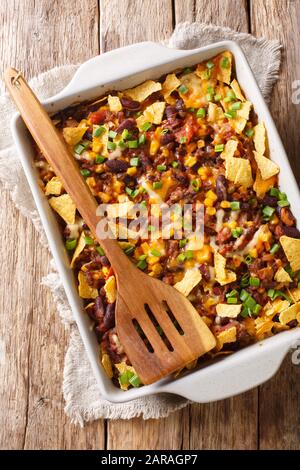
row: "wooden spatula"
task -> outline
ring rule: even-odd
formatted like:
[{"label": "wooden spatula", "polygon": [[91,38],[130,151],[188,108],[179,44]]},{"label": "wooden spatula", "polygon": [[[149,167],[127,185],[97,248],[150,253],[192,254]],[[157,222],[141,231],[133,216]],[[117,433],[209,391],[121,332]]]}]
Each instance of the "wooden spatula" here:
[{"label": "wooden spatula", "polygon": [[117,332],[130,361],[144,384],[149,384],[181,368],[213,348],[216,343],[214,336],[189,301],[174,288],[156,279],[150,277],[135,267],[122,251],[114,239],[98,239],[96,228],[99,218],[96,214],[97,203],[80,173],[76,162],[45,111],[21,74],[14,69],[8,69],[5,74],[6,86],[15,102],[26,125],[37,144],[76,205],[77,209],[104,250],[113,268],[117,281],[116,322]]}]

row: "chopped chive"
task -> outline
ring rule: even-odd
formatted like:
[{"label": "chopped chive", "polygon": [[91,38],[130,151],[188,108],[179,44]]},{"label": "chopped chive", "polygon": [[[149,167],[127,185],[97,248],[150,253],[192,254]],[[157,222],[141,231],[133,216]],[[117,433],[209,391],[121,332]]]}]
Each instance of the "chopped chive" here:
[{"label": "chopped chive", "polygon": [[179,247],[182,248],[186,245],[187,241],[186,239],[182,239],[180,240],[179,241]]},{"label": "chopped chive", "polygon": [[103,163],[106,159],[107,158],[101,155],[96,155],[95,160],[96,163]]},{"label": "chopped chive", "polygon": [[187,139],[187,137],[185,136],[181,136],[180,139],[180,144],[186,143]]},{"label": "chopped chive", "polygon": [[94,240],[89,236],[85,236],[84,239],[86,244],[88,245],[92,245],[94,244]]},{"label": "chopped chive", "polygon": [[90,170],[86,169],[81,169],[80,172],[83,176],[87,176],[90,175]]},{"label": "chopped chive", "polygon": [[177,161],[173,161],[172,163],[172,167],[175,168],[177,168],[179,164]]},{"label": "chopped chive", "polygon": [[279,251],[280,247],[279,244],[275,243],[270,250],[270,254],[274,255],[275,254]]},{"label": "chopped chive", "polygon": [[204,118],[206,114],[206,112],[205,108],[201,107],[203,108],[199,108],[196,114],[197,117],[200,118]]},{"label": "chopped chive", "polygon": [[106,255],[105,254],[105,253],[102,247],[101,246],[97,246],[99,247],[96,247],[96,251],[102,256]]},{"label": "chopped chive", "polygon": [[142,261],[138,261],[137,265],[136,265],[139,269],[144,270],[147,266],[147,262],[144,260],[140,260]]},{"label": "chopped chive", "polygon": [[178,91],[182,94],[186,94],[188,91],[188,87],[184,86],[186,85],[181,85],[178,89]]},{"label": "chopped chive", "polygon": [[147,207],[147,201],[146,200],[143,200],[143,202],[142,200],[140,204],[144,207]]},{"label": "chopped chive", "polygon": [[280,200],[286,200],[287,198],[287,197],[286,193],[282,192],[279,191],[278,198]]},{"label": "chopped chive", "polygon": [[177,258],[176,258],[179,263],[183,263],[185,261],[185,257],[186,257],[184,253],[182,253],[178,255]]},{"label": "chopped chive", "polygon": [[238,102],[234,102],[230,107],[231,110],[239,110],[241,107],[241,103],[239,100]]},{"label": "chopped chive", "polygon": [[227,298],[227,303],[230,304],[237,304],[238,302],[238,301],[237,297],[231,297]]},{"label": "chopped chive", "polygon": [[191,113],[194,113],[195,112],[195,108],[188,108],[187,111]]},{"label": "chopped chive", "polygon": [[147,131],[152,127],[152,123],[151,123],[147,121],[146,122],[142,124],[141,129],[146,132]]},{"label": "chopped chive", "polygon": [[260,284],[260,279],[255,277],[250,277],[250,286],[254,287],[258,287]]},{"label": "chopped chive", "polygon": [[117,132],[111,130],[108,132],[108,136],[113,139],[117,136]]},{"label": "chopped chive", "polygon": [[212,69],[215,65],[214,62],[210,60],[210,62],[209,60],[206,64],[206,66],[208,69]]},{"label": "chopped chive", "polygon": [[169,131],[169,130],[170,129],[166,128],[162,130],[161,133],[163,135],[167,134]]},{"label": "chopped chive", "polygon": [[166,165],[157,165],[157,170],[161,172],[166,171],[167,167]]},{"label": "chopped chive", "polygon": [[98,137],[103,134],[106,130],[107,129],[103,126],[98,126],[94,129],[93,133],[93,137]]},{"label": "chopped chive", "polygon": [[153,248],[154,249],[150,249],[152,250],[150,251],[152,255],[156,257],[160,257],[161,255],[161,254],[157,249]]},{"label": "chopped chive", "polygon": [[203,78],[205,79],[209,79],[211,75],[211,69],[206,69],[203,73]]},{"label": "chopped chive", "polygon": [[85,146],[81,144],[77,144],[74,148],[74,152],[79,155],[81,155],[84,150],[85,150]]},{"label": "chopped chive", "polygon": [[238,201],[232,201],[230,204],[231,210],[235,211],[240,210],[240,202]]},{"label": "chopped chive", "polygon": [[214,147],[215,152],[223,152],[224,148],[224,144],[219,144],[215,145],[215,149]]},{"label": "chopped chive", "polygon": [[107,143],[107,149],[110,150],[114,151],[116,148],[116,143],[109,141]]},{"label": "chopped chive", "polygon": [[163,185],[164,184],[160,181],[155,181],[157,182],[153,182],[153,189],[161,189]]},{"label": "chopped chive", "polygon": [[143,135],[140,135],[138,141],[139,145],[144,145],[146,142],[146,138],[145,134],[141,134]]},{"label": "chopped chive", "polygon": [[140,110],[141,111],[137,111],[135,114],[136,117],[140,117],[142,115],[142,111]]},{"label": "chopped chive", "polygon": [[140,166],[139,165],[140,161],[139,158],[140,157],[134,157],[130,159],[130,165],[134,167]]},{"label": "chopped chive", "polygon": [[279,200],[278,202],[278,206],[281,207],[281,208],[290,206],[290,202],[287,200]]},{"label": "chopped chive", "polygon": [[77,244],[77,240],[75,239],[67,239],[65,243],[65,246],[68,251],[70,251],[74,250]]},{"label": "chopped chive", "polygon": [[188,250],[185,252],[185,256],[187,260],[193,259],[194,257],[194,251],[192,250]]},{"label": "chopped chive", "polygon": [[229,61],[228,57],[223,57],[221,60],[220,64],[221,68],[222,68],[226,69],[229,68]]},{"label": "chopped chive", "polygon": [[254,133],[254,130],[252,128],[248,128],[245,132],[245,135],[248,137],[252,137]]},{"label": "chopped chive", "polygon": [[128,147],[129,148],[137,148],[138,146],[138,140],[130,140],[132,141],[127,141]]}]

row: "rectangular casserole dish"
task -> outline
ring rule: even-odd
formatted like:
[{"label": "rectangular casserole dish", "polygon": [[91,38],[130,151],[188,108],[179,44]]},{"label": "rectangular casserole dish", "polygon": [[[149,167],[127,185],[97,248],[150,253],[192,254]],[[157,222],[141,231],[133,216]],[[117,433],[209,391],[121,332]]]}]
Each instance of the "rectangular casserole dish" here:
[{"label": "rectangular casserole dish", "polygon": [[[222,399],[245,391],[267,380],[275,373],[288,350],[300,337],[300,329],[290,330],[239,351],[219,361],[184,374],[175,380],[171,377],[154,384],[125,392],[113,385],[103,370],[99,360],[99,347],[88,317],[83,310],[82,302],[78,295],[75,282],[56,219],[47,201],[38,184],[36,169],[33,164],[34,152],[30,137],[20,116],[16,115],[12,122],[12,132],[29,183],[44,226],[55,261],[63,282],[65,290],[99,386],[99,391],[107,400],[120,403],[150,394],[166,392],[180,395],[197,402],[207,402]],[[225,41],[198,49],[185,51],[173,50],[154,43],[146,42],[116,50],[91,59],[81,66],[65,89],[57,95],[42,103],[50,114],[58,111],[74,103],[92,99],[102,95],[109,90],[122,90],[136,85],[148,79],[155,79],[176,69],[194,65],[226,50],[230,50],[234,57],[237,78],[247,98],[252,102],[260,120],[264,121],[269,136],[270,156],[281,167],[280,180],[281,189],[287,192],[295,218],[300,221],[300,194],[281,141],[269,112],[265,104],[249,66],[239,46],[232,41]]]}]

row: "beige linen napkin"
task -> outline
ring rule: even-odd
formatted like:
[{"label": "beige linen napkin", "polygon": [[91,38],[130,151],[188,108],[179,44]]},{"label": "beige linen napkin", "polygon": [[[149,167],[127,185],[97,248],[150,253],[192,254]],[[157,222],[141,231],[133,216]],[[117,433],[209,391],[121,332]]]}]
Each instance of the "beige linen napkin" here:
[{"label": "beige linen napkin", "polygon": [[[58,312],[62,320],[70,329],[70,343],[65,359],[63,386],[64,397],[66,402],[65,410],[72,421],[82,425],[86,422],[100,418],[127,419],[142,415],[144,419],[166,417],[169,413],[185,406],[188,402],[184,398],[164,394],[138,399],[128,403],[118,404],[110,403],[102,398],[88,360],[62,286],[60,279],[52,260],[49,274],[41,281],[51,289]],[[171,38],[166,44],[173,48],[190,49],[206,45],[224,39],[232,39],[240,44],[246,55],[264,96],[268,100],[274,83],[277,78],[280,65],[280,45],[278,41],[270,41],[263,39],[257,39],[250,35],[211,25],[182,23],[177,26]],[[4,88],[2,83],[3,93],[0,97],[0,179],[4,187],[9,191],[17,208],[34,223],[44,247],[46,243],[45,235],[35,205],[13,143],[8,123],[15,110],[9,98],[4,93]],[[41,100],[47,98],[62,90],[70,80],[78,66],[74,64],[55,68],[32,79],[30,83]]]}]

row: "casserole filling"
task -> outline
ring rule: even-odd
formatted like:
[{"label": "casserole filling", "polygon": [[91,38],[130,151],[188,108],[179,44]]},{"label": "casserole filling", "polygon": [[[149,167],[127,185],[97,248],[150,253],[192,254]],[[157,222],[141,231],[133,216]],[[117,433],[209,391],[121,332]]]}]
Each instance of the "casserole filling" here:
[{"label": "casserole filling", "polygon": [[[164,207],[192,205],[191,224],[199,207],[203,209],[204,234],[200,241],[193,235],[178,239],[173,226],[168,239],[152,236],[156,228],[149,213],[146,235],[119,240],[120,246],[137,267],[171,285],[187,296],[217,339],[217,347],[204,358],[229,354],[250,344],[300,325],[300,234],[286,194],[278,186],[279,168],[269,157],[267,132],[263,122],[259,122],[252,105],[243,94],[234,75],[233,56],[226,51],[211,59],[190,68],[173,72],[156,81],[149,80],[134,88],[120,92],[115,91],[91,103],[83,103],[58,112],[52,119],[77,161],[82,174],[99,204],[121,204],[126,213],[136,202],[148,209],[153,206]],[[119,340],[115,326],[116,283],[114,273],[104,252],[76,211],[76,207],[38,148],[35,163],[40,175],[43,190],[58,217],[66,248],[70,254],[70,262],[77,278],[79,295],[84,299],[86,312],[94,322],[94,328],[99,340],[101,361],[108,376],[123,390],[142,385],[131,365]],[[187,367],[194,368],[197,361]]]}]

